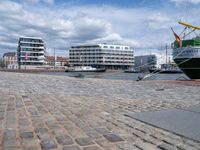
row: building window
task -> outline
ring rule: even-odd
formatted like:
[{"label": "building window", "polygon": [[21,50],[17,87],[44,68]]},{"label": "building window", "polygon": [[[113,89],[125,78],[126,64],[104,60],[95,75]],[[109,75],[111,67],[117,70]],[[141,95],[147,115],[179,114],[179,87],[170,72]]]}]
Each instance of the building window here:
[{"label": "building window", "polygon": [[118,47],[117,45],[116,49],[120,49],[119,45]]}]

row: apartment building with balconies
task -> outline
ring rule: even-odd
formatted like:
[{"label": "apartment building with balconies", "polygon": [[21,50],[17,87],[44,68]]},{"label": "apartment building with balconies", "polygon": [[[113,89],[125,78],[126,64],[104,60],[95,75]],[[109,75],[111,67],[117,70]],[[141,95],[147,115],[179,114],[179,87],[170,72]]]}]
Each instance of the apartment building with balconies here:
[{"label": "apartment building with balconies", "polygon": [[23,68],[32,69],[39,68],[45,65],[46,63],[46,47],[44,42],[42,38],[36,37],[20,37],[19,40],[18,44],[17,57],[18,64],[20,69],[25,69]]},{"label": "apartment building with balconies", "polygon": [[69,61],[70,65],[75,66],[90,66],[99,68],[114,69],[126,69],[130,67],[133,67],[134,63],[134,53],[133,49],[129,46],[120,45],[100,44],[87,44],[89,45],[85,45],[71,46],[71,47],[69,51]]}]

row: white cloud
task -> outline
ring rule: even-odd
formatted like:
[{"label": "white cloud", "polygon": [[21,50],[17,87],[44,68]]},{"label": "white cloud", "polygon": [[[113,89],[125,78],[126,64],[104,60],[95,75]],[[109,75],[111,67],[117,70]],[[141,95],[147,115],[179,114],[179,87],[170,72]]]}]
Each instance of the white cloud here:
[{"label": "white cloud", "polygon": [[34,4],[41,3],[42,2],[50,5],[54,4],[54,0],[21,0],[21,2],[25,3],[29,3]]},{"label": "white cloud", "polygon": [[9,12],[7,11],[12,12],[19,12],[22,8],[23,7],[19,4],[14,2],[8,1],[1,1],[0,4],[0,11],[3,12]]},{"label": "white cloud", "polygon": [[170,1],[175,3],[178,4],[184,4],[188,3],[195,4],[199,4],[200,2],[200,0],[170,0]]},{"label": "white cloud", "polygon": [[148,23],[147,24],[149,28],[154,29],[162,29],[160,28],[164,29],[169,28],[168,22],[169,23],[171,21],[169,17],[165,14],[161,14],[160,12],[158,13],[156,13],[151,15],[146,19],[148,19]]}]

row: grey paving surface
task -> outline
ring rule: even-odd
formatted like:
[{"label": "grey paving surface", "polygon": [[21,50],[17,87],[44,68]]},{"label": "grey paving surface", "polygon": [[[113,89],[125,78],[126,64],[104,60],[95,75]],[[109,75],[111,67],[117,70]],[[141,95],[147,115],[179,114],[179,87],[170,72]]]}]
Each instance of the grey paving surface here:
[{"label": "grey paving surface", "polygon": [[10,73],[0,72],[0,149],[25,150],[38,150],[42,149],[69,150],[140,150],[163,149],[169,150],[173,149],[184,150],[198,150],[200,147],[200,143],[174,134],[141,122],[137,120],[128,118],[125,114],[133,112],[140,112],[160,110],[172,108],[183,108],[200,104],[199,94],[200,88],[196,86],[190,86],[153,82],[116,81],[93,79],[78,79],[66,77],[31,74]]},{"label": "grey paving surface", "polygon": [[144,122],[158,127],[183,136],[196,140],[200,142],[200,113],[193,112],[191,108],[190,111],[179,109],[169,109],[167,110],[154,111],[148,112],[132,113],[126,114],[132,118],[137,119]]},{"label": "grey paving surface", "polygon": [[194,106],[183,108],[183,110],[190,111],[195,113],[199,113],[200,116],[200,105],[195,106],[197,105]]}]

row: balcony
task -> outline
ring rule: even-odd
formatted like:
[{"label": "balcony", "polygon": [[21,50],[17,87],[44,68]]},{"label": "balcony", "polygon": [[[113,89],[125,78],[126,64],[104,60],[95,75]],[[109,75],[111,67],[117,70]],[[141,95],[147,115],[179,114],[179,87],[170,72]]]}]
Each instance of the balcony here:
[{"label": "balcony", "polygon": [[21,63],[26,62],[35,62],[44,63],[46,61],[44,60],[20,60]]},{"label": "balcony", "polygon": [[45,56],[41,55],[43,56],[38,56],[39,61],[40,60],[44,60],[45,58]]},{"label": "balcony", "polygon": [[[40,60],[46,59],[45,58],[45,56],[41,55],[43,56],[34,56],[28,55],[28,58],[36,58]],[[21,55],[20,58],[25,58],[25,55]]]},{"label": "balcony", "polygon": [[29,48],[40,49],[45,49],[45,47],[43,46],[38,46],[40,47],[34,46],[24,46],[20,45],[20,48],[27,48],[25,49]]},{"label": "balcony", "polygon": [[31,53],[44,54],[46,52],[43,50],[32,50],[28,51],[24,50],[19,51],[22,53],[26,53],[30,54]]},{"label": "balcony", "polygon": [[42,42],[32,41],[20,41],[20,44],[35,44],[46,45]]}]

